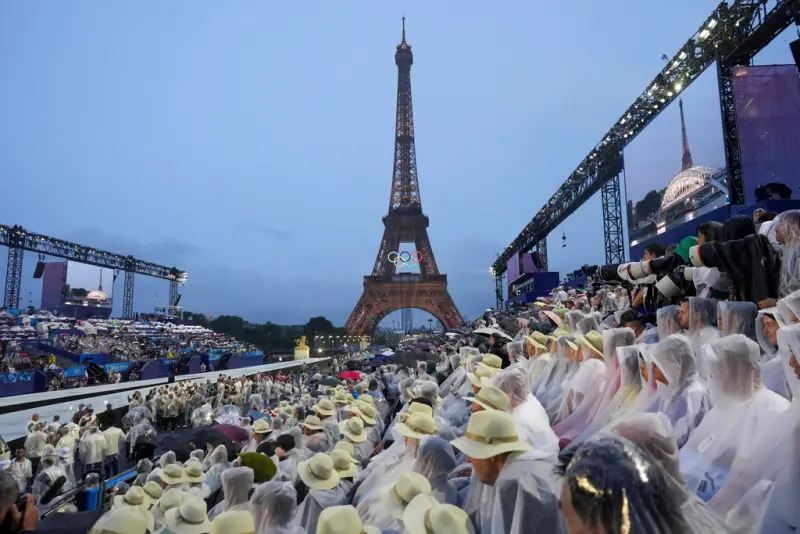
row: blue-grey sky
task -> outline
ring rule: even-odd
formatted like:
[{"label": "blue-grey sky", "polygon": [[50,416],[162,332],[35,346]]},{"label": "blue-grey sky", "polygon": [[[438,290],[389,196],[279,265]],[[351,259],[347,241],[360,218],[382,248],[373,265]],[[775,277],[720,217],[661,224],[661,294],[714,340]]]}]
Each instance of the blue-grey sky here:
[{"label": "blue-grey sky", "polygon": [[[204,313],[241,315],[251,320],[299,324],[318,314],[342,325],[360,295],[362,278],[374,264],[389,200],[396,93],[395,47],[400,37],[400,18],[404,13],[415,60],[412,71],[417,153],[423,207],[432,222],[429,231],[440,270],[448,274],[451,293],[463,314],[472,317],[495,301],[488,267],[661,67],[661,54],[672,55],[716,6],[716,0],[530,2],[514,0],[492,4],[470,0],[457,4],[411,0],[403,2],[220,2],[186,0],[144,2],[4,2],[0,4],[0,129],[3,223],[187,269],[189,276],[181,305]],[[584,264],[603,261],[600,199],[592,199],[550,237],[550,265],[563,273]],[[654,176],[666,180],[680,169],[677,111],[670,110],[626,155],[636,177]],[[687,92],[687,120],[696,164],[722,164],[719,117],[714,75]],[[167,283],[138,277],[135,308],[145,312],[166,299]],[[30,278],[36,256],[27,255],[23,292],[37,302],[41,283]],[[789,62],[788,38],[781,38],[768,62]],[[566,232],[569,246],[561,249],[561,232]]]}]

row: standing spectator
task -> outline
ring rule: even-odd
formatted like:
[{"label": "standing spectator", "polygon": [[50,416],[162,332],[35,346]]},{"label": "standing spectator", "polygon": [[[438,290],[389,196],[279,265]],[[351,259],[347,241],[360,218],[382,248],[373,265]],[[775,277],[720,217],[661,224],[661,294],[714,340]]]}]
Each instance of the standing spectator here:
[{"label": "standing spectator", "polygon": [[85,414],[80,418],[79,425],[83,428],[92,425],[96,426],[97,422],[97,419],[91,404],[85,406]]},{"label": "standing spectator", "polygon": [[79,424],[84,415],[87,413],[84,404],[79,404],[79,408],[77,412],[73,415],[72,420],[73,424]]},{"label": "standing spectator", "polygon": [[24,443],[25,456],[31,461],[33,472],[36,472],[45,447],[47,444],[47,436],[42,430],[43,426],[42,423],[37,423],[32,433],[28,434]]},{"label": "standing spectator", "polygon": [[79,447],[80,451],[80,457],[83,467],[83,478],[89,473],[94,472],[101,475],[101,466],[105,456],[106,445],[106,441],[102,433],[99,434],[97,426],[90,426],[80,443]]},{"label": "standing spectator", "polygon": [[57,434],[61,426],[60,420],[60,416],[58,415],[54,415],[53,417],[53,421],[47,425],[48,434],[50,432],[55,433]]},{"label": "standing spectator", "polygon": [[34,413],[30,422],[27,424],[26,429],[28,434],[32,433],[39,420],[40,417],[38,413]]},{"label": "standing spectator", "polygon": [[25,457],[25,448],[17,448],[16,456],[11,465],[10,470],[17,483],[18,490],[20,493],[24,493],[29,485],[33,475],[32,462]]},{"label": "standing spectator", "polygon": [[106,443],[105,454],[105,475],[106,479],[119,473],[119,453],[121,448],[125,446],[126,435],[121,429],[117,427],[115,421],[111,420],[106,424],[110,425],[102,432]]}]

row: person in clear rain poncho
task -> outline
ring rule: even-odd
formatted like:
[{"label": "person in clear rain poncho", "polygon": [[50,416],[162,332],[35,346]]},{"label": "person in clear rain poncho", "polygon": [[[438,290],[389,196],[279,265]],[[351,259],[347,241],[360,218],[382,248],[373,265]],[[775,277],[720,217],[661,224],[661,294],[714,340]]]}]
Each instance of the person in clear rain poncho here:
[{"label": "person in clear rain poncho", "polygon": [[249,503],[248,496],[254,480],[254,470],[248,467],[234,467],[226,470],[222,473],[221,480],[224,499],[210,510],[208,514],[209,520],[213,520],[218,514],[228,511],[245,510],[249,510]]},{"label": "person in clear rain poncho", "polygon": [[569,332],[575,334],[579,333],[578,328],[578,322],[582,319],[584,315],[581,311],[575,310],[571,310],[566,312],[566,316],[565,317],[569,328]]},{"label": "person in clear rain poncho", "polygon": [[212,494],[217,491],[222,487],[222,474],[225,470],[229,469],[231,465],[228,461],[227,448],[223,445],[218,445],[203,461],[204,469],[207,465],[205,482]]},{"label": "person in clear rain poncho", "polygon": [[751,339],[756,340],[755,325],[758,312],[758,308],[756,304],[751,302],[723,301],[717,302],[717,325],[721,338],[733,334],[742,334]]},{"label": "person in clear rain poncho", "polygon": [[781,299],[777,303],[777,308],[782,320],[782,323],[788,325],[800,323],[800,289]]},{"label": "person in clear rain poncho", "polygon": [[716,329],[717,321],[717,300],[694,297],[688,297],[688,304],[689,311],[687,336],[694,350],[697,369],[702,379],[707,379],[708,375],[707,354],[703,352],[703,347],[719,338],[721,333]]},{"label": "person in clear rain poncho", "polygon": [[317,525],[320,515],[325,509],[346,504],[347,496],[343,487],[339,485],[340,478],[329,455],[322,453],[318,453],[309,460],[298,464],[298,474],[306,494],[297,512],[295,523],[301,526],[309,533],[317,532]]},{"label": "person in clear rain poncho", "polygon": [[457,505],[457,489],[449,480],[448,475],[458,466],[450,443],[438,437],[431,436],[423,439],[420,444],[416,459],[413,465],[412,470],[426,478],[430,482],[432,494],[440,503],[445,504]]},{"label": "person in clear rain poncho", "polygon": [[613,428],[606,430],[603,434],[617,435],[628,440],[651,455],[665,472],[667,485],[679,498],[681,510],[687,523],[692,527],[692,531],[699,534],[725,534],[729,532],[723,521],[710,508],[685,486],[680,470],[678,451],[670,421],[662,414],[638,413],[616,424]]},{"label": "person in clear rain poncho", "polygon": [[52,484],[61,476],[65,477],[65,482],[59,491],[59,495],[76,487],[76,481],[73,467],[61,457],[70,454],[70,451],[64,450],[57,451],[52,445],[47,445],[44,450],[37,472],[34,477],[31,492],[38,500],[45,494]]},{"label": "person in clear rain poncho", "polygon": [[575,342],[575,337],[570,335],[563,335],[558,338],[557,345],[558,357],[555,362],[546,381],[540,387],[541,396],[537,393],[537,397],[548,413],[555,412],[560,404],[563,391],[564,381],[571,373],[576,373],[580,363],[578,356],[578,347]]},{"label": "person in clear rain poncho", "polygon": [[776,238],[782,246],[782,255],[778,293],[779,297],[784,297],[800,289],[800,210],[788,210],[778,216],[779,221],[776,230]]},{"label": "person in clear rain poncho", "polygon": [[668,483],[668,475],[653,457],[629,441],[620,437],[602,436],[591,440],[563,455],[558,470],[564,480],[561,495],[561,508],[568,532],[601,532],[605,534],[688,534],[694,532],[680,509],[685,494]]},{"label": "person in clear rain poncho", "polygon": [[760,378],[759,358],[760,352],[757,344],[741,334],[735,334],[711,343],[709,365],[710,371],[709,384],[713,406],[694,430],[680,452],[682,474],[689,489],[696,492],[704,501],[708,501],[726,482],[734,457],[746,462],[758,450],[751,448],[757,444],[753,437],[762,435],[789,405],[789,401],[762,386]]},{"label": "person in clear rain poncho", "polygon": [[616,350],[618,348],[632,345],[636,335],[631,328],[617,328],[604,331],[602,335],[602,355],[604,366],[604,374],[593,383],[577,410],[558,424],[554,426],[553,430],[559,437],[562,446],[578,437],[594,420],[597,414],[607,407],[620,388],[621,380],[620,365]]},{"label": "person in clear rain poncho", "polygon": [[679,321],[680,306],[674,305],[659,308],[656,313],[657,319],[657,326],[659,334],[659,339],[664,339],[671,335],[682,332],[682,328]]},{"label": "person in clear rain poncho", "polygon": [[449,395],[451,391],[457,391],[467,379],[465,366],[462,363],[462,357],[458,354],[453,354],[448,357],[452,370],[450,374],[440,386],[440,394],[445,398]]},{"label": "person in clear rain poncho", "polygon": [[652,360],[650,369],[656,382],[656,392],[645,411],[665,413],[675,428],[676,440],[680,448],[684,445],[693,431],[711,407],[710,393],[707,386],[698,375],[694,352],[688,339],[680,334],[675,334],[661,341],[653,347],[650,353]]},{"label": "person in clear rain poncho", "polygon": [[509,368],[500,372],[489,383],[504,392],[509,398],[510,402],[508,411],[514,419],[520,440],[530,444],[540,458],[549,458],[554,460],[558,452],[558,438],[551,428],[546,412],[538,400],[530,392],[530,386],[525,370],[521,368]]},{"label": "person in clear rain poncho", "polygon": [[303,527],[294,522],[297,510],[297,493],[294,487],[290,482],[282,480],[272,480],[256,487],[250,499],[250,506],[255,522],[255,534],[307,534]]},{"label": "person in clear rain poncho", "polygon": [[465,437],[453,441],[452,445],[466,455],[472,465],[474,475],[481,484],[490,487],[473,506],[463,506],[480,534],[538,534],[563,532],[559,509],[558,498],[554,493],[556,484],[551,473],[553,462],[541,459],[531,452],[531,445],[517,439],[517,431],[512,415],[501,411],[486,410],[472,413]]},{"label": "person in clear rain poncho", "polygon": [[793,398],[789,407],[777,417],[771,426],[759,436],[750,437],[755,443],[751,444],[747,458],[736,457],[727,482],[709,502],[709,506],[728,524],[732,531],[740,533],[787,534],[796,532],[800,526],[800,509],[797,505],[797,497],[800,491],[800,325],[792,325],[781,328],[778,333],[779,357],[782,362]]},{"label": "person in clear rain poncho", "polygon": [[756,338],[762,350],[760,364],[761,368],[762,380],[766,387],[787,398],[791,396],[788,388],[783,365],[779,357],[778,342],[778,332],[781,327],[781,317],[777,308],[770,308],[759,311],[755,321]]}]

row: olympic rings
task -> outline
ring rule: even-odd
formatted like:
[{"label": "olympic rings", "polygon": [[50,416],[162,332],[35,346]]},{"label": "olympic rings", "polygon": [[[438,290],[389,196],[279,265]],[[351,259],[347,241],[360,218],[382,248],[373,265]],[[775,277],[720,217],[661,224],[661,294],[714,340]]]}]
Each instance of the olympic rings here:
[{"label": "olympic rings", "polygon": [[398,268],[402,268],[411,263],[421,263],[423,256],[421,252],[417,250],[411,252],[405,251],[399,252],[395,251],[388,253],[387,259]]}]

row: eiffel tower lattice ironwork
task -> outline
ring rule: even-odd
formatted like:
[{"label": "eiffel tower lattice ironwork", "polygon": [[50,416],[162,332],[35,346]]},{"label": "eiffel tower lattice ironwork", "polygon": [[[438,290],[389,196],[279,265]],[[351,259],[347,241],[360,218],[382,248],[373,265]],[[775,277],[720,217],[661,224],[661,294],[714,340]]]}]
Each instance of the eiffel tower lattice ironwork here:
[{"label": "eiffel tower lattice ironwork", "polygon": [[[388,214],[383,217],[384,233],[371,276],[365,276],[363,293],[346,323],[346,329],[351,335],[371,333],[385,316],[394,311],[406,308],[417,308],[432,314],[444,327],[455,328],[461,325],[462,318],[447,289],[447,276],[439,272],[427,232],[429,220],[422,210],[416,162],[410,70],[413,62],[411,47],[405,40],[405,18],[403,18],[402,42],[396,47],[395,60],[398,70],[397,101],[394,162],[391,192]],[[419,265],[419,273],[412,273],[402,267],[411,264]],[[401,244],[414,243],[415,250],[401,251]]]}]

